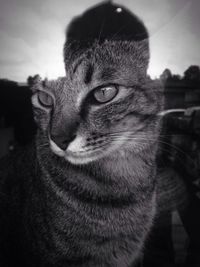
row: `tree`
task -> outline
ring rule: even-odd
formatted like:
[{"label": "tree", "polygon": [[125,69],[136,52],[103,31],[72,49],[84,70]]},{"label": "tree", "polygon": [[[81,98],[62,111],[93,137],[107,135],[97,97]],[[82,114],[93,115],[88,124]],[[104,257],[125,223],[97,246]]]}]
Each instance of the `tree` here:
[{"label": "tree", "polygon": [[165,82],[166,81],[170,80],[172,78],[172,74],[170,70],[169,69],[165,69],[161,75],[160,74],[160,79]]},{"label": "tree", "polygon": [[200,67],[196,65],[193,65],[189,67],[184,73],[184,80],[188,81],[192,81],[199,82],[200,80]]},{"label": "tree", "polygon": [[174,81],[178,81],[176,82],[181,81],[181,76],[177,74],[174,75],[173,74],[171,79]]}]

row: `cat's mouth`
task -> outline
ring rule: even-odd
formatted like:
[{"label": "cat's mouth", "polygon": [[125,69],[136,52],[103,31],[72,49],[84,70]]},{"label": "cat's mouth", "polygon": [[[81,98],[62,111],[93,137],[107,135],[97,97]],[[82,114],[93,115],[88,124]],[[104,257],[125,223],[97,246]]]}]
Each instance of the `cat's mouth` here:
[{"label": "cat's mouth", "polygon": [[81,136],[76,137],[67,147],[64,151],[49,137],[50,147],[53,153],[71,163],[76,165],[85,164],[104,158],[110,155],[115,158],[119,156],[124,158],[124,151],[132,149],[130,150],[135,152],[133,153],[137,153],[147,148],[151,140],[146,137],[134,138],[127,133],[123,135],[123,138],[112,139],[104,136],[100,136],[92,141],[88,142],[88,138],[85,138]]},{"label": "cat's mouth", "polygon": [[77,165],[82,164],[86,164],[100,159],[111,153],[114,150],[116,150],[116,147],[112,146],[108,146],[108,143],[103,143],[100,145],[93,147],[88,147],[84,145],[85,143],[84,139],[80,137],[79,137],[74,141],[72,141],[69,145],[66,150],[63,150],[50,138],[49,137],[50,147],[53,153],[60,157],[64,157],[66,161],[68,161],[73,164]]},{"label": "cat's mouth", "polygon": [[102,153],[102,149],[101,148],[97,149],[87,149],[83,148],[84,140],[81,138],[77,138],[75,142],[71,142],[67,148],[66,150],[63,150],[50,138],[49,137],[50,147],[53,153],[60,157],[62,157],[66,159],[68,161],[73,164],[86,164],[90,162],[94,161],[102,157],[104,153]]}]

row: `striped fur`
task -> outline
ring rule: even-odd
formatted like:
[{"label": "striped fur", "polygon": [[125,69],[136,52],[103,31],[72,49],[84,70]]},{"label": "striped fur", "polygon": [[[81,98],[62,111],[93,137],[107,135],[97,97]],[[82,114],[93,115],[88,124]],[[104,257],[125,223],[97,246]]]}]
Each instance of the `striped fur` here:
[{"label": "striped fur", "polygon": [[[140,258],[146,238],[151,228],[156,209],[155,195],[156,159],[158,137],[160,130],[160,120],[157,114],[162,108],[162,95],[160,85],[150,82],[146,76],[146,67],[143,63],[148,56],[145,49],[146,41],[136,42],[107,41],[100,45],[96,45],[78,55],[67,58],[66,77],[53,81],[41,82],[36,79],[33,89],[33,103],[35,116],[38,126],[37,136],[33,145],[21,153],[10,158],[12,168],[0,170],[0,175],[4,177],[1,181],[2,194],[1,198],[5,216],[1,224],[1,233],[4,237],[1,246],[4,253],[4,266],[13,266],[13,261],[24,266],[39,266],[73,267],[77,266],[92,267],[127,267],[134,263]],[[93,94],[94,90],[107,86],[117,86],[118,94],[110,102],[103,104],[95,103]],[[48,108],[40,105],[37,98],[40,91],[44,91],[52,97],[55,103],[53,107]],[[68,141],[65,150],[58,146],[60,139]]]}]

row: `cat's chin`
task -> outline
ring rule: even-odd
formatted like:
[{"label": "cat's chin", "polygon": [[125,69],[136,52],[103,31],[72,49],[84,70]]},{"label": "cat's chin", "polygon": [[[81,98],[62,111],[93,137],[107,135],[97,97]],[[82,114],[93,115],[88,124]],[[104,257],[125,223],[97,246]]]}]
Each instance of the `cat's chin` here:
[{"label": "cat's chin", "polygon": [[72,164],[76,165],[80,165],[87,164],[100,159],[101,157],[102,156],[88,155],[82,155],[76,154],[72,152],[66,152],[64,157],[66,161],[70,162]]},{"label": "cat's chin", "polygon": [[102,160],[102,159],[105,160],[111,159],[115,161],[116,160],[121,159],[126,157],[125,154],[126,154],[125,151],[119,151],[118,149],[118,153],[114,152],[114,150],[106,150],[97,152],[97,151],[81,153],[75,152],[73,152],[69,150],[68,150],[66,151],[65,152],[65,157],[64,155],[65,160],[75,165],[82,165],[97,161]]}]

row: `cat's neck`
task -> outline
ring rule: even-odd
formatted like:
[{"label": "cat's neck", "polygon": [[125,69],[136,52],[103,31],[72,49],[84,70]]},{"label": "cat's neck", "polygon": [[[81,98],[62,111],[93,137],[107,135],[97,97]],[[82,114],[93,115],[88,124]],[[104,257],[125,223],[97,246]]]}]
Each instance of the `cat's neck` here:
[{"label": "cat's neck", "polygon": [[73,165],[67,162],[63,159],[58,159],[53,155],[43,159],[41,154],[38,154],[38,160],[42,173],[42,179],[44,179],[44,183],[49,186],[49,189],[57,193],[60,192],[62,196],[71,195],[75,198],[80,196],[80,201],[83,197],[94,199],[101,198],[102,200],[105,196],[106,200],[110,197],[114,199],[130,195],[134,195],[138,187],[142,186],[151,190],[152,186],[152,177],[154,176],[155,168],[153,164],[155,155],[149,149],[141,153],[135,154],[131,152],[119,153],[91,163],[86,165]]},{"label": "cat's neck", "polygon": [[[63,239],[66,233],[78,240],[83,232],[105,237],[116,236],[117,233],[126,229],[132,229],[133,225],[132,220],[142,216],[141,209],[143,205],[151,210],[154,206],[154,175],[155,167],[151,165],[152,159],[152,154],[149,150],[140,155],[128,154],[114,158],[108,157],[96,162],[87,165],[79,166],[75,166],[63,161],[52,154],[47,155],[37,152],[37,165],[35,171],[36,172],[28,188],[27,199],[28,208],[25,215],[27,240],[30,240],[34,250],[44,253],[53,259],[59,255],[64,254],[68,257],[66,250],[70,252],[70,243]],[[149,224],[151,224],[153,211],[149,215]],[[96,230],[91,232],[91,227]],[[46,247],[46,243],[51,244]],[[84,251],[85,246],[81,247]]]}]

